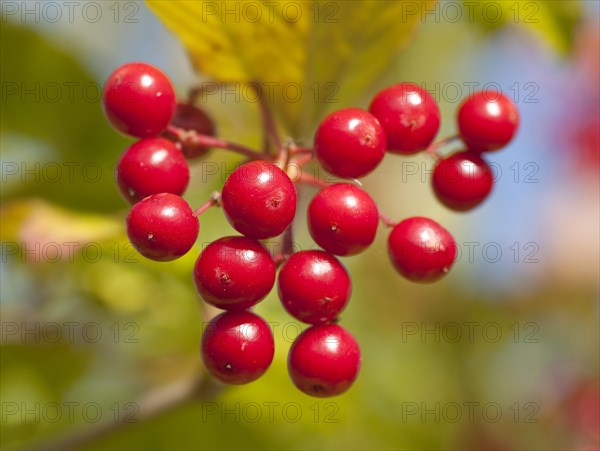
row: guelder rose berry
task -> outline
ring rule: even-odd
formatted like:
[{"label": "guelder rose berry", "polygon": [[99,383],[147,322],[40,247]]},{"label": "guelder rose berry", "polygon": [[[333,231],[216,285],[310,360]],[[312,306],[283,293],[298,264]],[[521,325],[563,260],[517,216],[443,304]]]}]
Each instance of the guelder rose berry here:
[{"label": "guelder rose berry", "polygon": [[117,168],[117,183],[122,196],[132,204],[152,194],[167,193],[182,195],[188,186],[190,176],[187,162],[181,151],[171,141],[161,138],[144,138],[129,147],[120,158]]},{"label": "guelder rose berry", "polygon": [[380,122],[386,134],[388,151],[393,153],[404,154],[413,154],[428,147],[432,142],[440,127],[440,111],[435,99],[425,90],[413,83],[400,83],[380,91],[372,100],[369,110]]},{"label": "guelder rose berry", "polygon": [[293,382],[300,390],[307,394],[318,397],[327,397],[339,395],[348,390],[358,375],[361,359],[359,346],[353,336],[342,327],[336,324],[315,325],[307,329],[295,340],[290,349],[288,357],[288,371]]},{"label": "guelder rose berry", "polygon": [[147,197],[133,206],[126,220],[128,237],[133,246],[144,256],[150,259],[158,261],[169,261],[181,257],[189,251],[196,241],[199,231],[199,221],[186,201],[182,198],[176,195],[168,193],[162,193]]},{"label": "guelder rose berry", "polygon": [[435,194],[439,201],[451,209],[458,211],[466,211],[475,207],[484,201],[491,192],[493,184],[493,176],[490,167],[479,154],[471,152],[459,152],[441,160],[436,164],[433,174],[432,186]]},{"label": "guelder rose berry", "polygon": [[239,236],[231,236],[219,239],[207,246],[198,257],[194,269],[194,279],[197,290],[205,301],[219,308],[230,310],[240,310],[248,308],[260,301],[270,292],[274,284],[276,275],[276,266],[266,248],[257,240]]},{"label": "guelder rose berry", "polygon": [[505,146],[513,139],[519,124],[519,116],[517,107],[505,94],[491,90],[477,91],[459,106],[458,117],[458,126],[460,135],[470,151],[491,151],[499,149]]},{"label": "guelder rose berry", "polygon": [[337,176],[344,178],[356,178],[365,176],[376,168],[381,162],[385,154],[386,140],[384,132],[377,118],[367,111],[356,108],[346,108],[334,112],[325,118],[319,126],[315,136],[314,145],[315,155],[325,170]]},{"label": "guelder rose berry", "polygon": [[229,384],[245,384],[256,380],[266,372],[272,362],[274,354],[274,339],[268,324],[260,317],[248,311],[240,311],[238,312],[225,312],[213,318],[205,328],[202,336],[201,351],[203,361],[208,372],[218,379]]},{"label": "guelder rose berry", "polygon": [[129,63],[119,67],[109,76],[103,89],[103,105],[105,114],[110,123],[118,130],[129,135],[139,137],[150,137],[158,134],[166,128],[174,113],[176,103],[174,90],[168,77],[156,67],[143,63]]},{"label": "guelder rose berry", "polygon": [[272,163],[265,161],[252,161],[241,166],[232,173],[225,183],[222,192],[222,205],[229,223],[239,232],[248,237],[259,239],[265,239],[280,235],[291,223],[295,216],[297,196],[295,186],[286,173]]},{"label": "guelder rose berry", "polygon": [[310,203],[307,216],[309,232],[316,243],[326,251],[336,255],[347,256],[358,254],[371,245],[375,238],[379,219],[377,206],[368,193],[355,185],[344,183],[330,185],[317,193]]},{"label": "guelder rose berry", "polygon": [[335,319],[345,307],[351,294],[351,286],[350,277],[341,263],[334,257],[326,252],[315,250],[308,250],[295,253],[286,261],[279,272],[278,281],[278,291],[281,302],[289,313],[298,320],[312,324],[327,322]]},{"label": "guelder rose berry", "polygon": [[455,260],[457,249],[456,242],[450,233],[435,221],[422,217],[412,217],[402,221],[394,227],[388,238],[388,249],[390,258],[397,271],[406,278],[418,282],[432,282],[438,280],[448,273]]}]

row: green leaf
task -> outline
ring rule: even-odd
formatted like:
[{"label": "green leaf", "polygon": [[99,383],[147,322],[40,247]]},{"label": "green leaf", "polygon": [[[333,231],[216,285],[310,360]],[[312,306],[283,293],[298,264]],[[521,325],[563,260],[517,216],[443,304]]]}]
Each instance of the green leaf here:
[{"label": "green leaf", "polygon": [[[287,2],[272,2],[240,1],[229,5],[224,2],[182,1],[174,2],[147,0],[148,7],[182,40],[197,70],[221,82],[259,82],[267,88],[267,100],[272,100],[283,125],[289,133],[298,136],[309,131],[330,103],[338,103],[355,98],[387,69],[397,52],[407,43],[419,20],[420,14],[405,15],[401,2],[386,0],[369,0],[320,2],[302,1],[293,3],[293,9]],[[425,7],[429,2],[420,2],[419,7]]]},{"label": "green leaf", "polygon": [[540,37],[551,47],[560,54],[566,54],[571,50],[574,40],[575,30],[581,18],[581,6],[579,1],[532,0],[517,2],[500,2],[489,0],[484,0],[480,2],[471,2],[465,1],[465,8],[468,8],[474,19],[476,24],[489,33],[510,24],[524,27]]}]

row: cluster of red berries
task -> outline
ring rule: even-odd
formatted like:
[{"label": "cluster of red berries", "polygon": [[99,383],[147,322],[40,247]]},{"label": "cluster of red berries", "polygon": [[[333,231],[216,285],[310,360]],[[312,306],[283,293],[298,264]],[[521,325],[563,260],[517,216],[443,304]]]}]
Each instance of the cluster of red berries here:
[{"label": "cluster of red berries", "polygon": [[[440,124],[440,112],[432,96],[414,84],[403,83],[381,91],[372,101],[369,111],[353,108],[338,110],[322,120],[315,135],[314,149],[297,148],[294,143],[279,146],[276,157],[214,138],[215,128],[207,114],[190,103],[176,103],[175,92],[168,78],[157,68],[140,62],[120,66],[107,80],[103,98],[106,117],[117,130],[141,139],[126,150],[117,166],[117,182],[123,197],[133,205],[126,221],[129,240],[143,256],[158,261],[170,261],[187,253],[196,242],[199,231],[198,216],[210,206],[221,205],[230,224],[241,236],[226,236],[207,245],[198,257],[193,272],[196,289],[204,301],[226,312],[214,317],[203,332],[201,350],[205,366],[211,374],[225,383],[242,384],[258,379],[269,367],[274,355],[274,337],[266,321],[247,310],[266,297],[277,281],[278,295],[284,307],[296,320],[312,325],[297,337],[289,352],[288,369],[292,381],[301,391],[314,396],[333,396],[344,392],[353,384],[360,367],[360,350],[354,337],[336,322],[351,296],[351,279],[336,256],[357,255],[373,243],[380,218],[392,230],[387,244],[391,261],[400,274],[413,281],[432,282],[447,274],[456,257],[456,243],[448,231],[431,219],[416,216],[394,224],[381,213],[370,195],[354,183],[327,184],[314,178],[312,182],[323,186],[310,203],[307,214],[309,233],[322,250],[289,250],[278,256],[271,255],[260,240],[281,236],[290,239],[297,201],[296,183],[307,182],[303,174],[292,180],[287,172],[292,159],[296,169],[316,157],[324,169],[339,178],[354,179],[370,173],[382,160],[386,151],[409,155],[431,147]],[[512,138],[518,123],[517,109],[505,96],[479,93],[464,102],[459,111],[459,130],[468,150],[438,161],[434,174],[434,189],[440,201],[452,208],[465,211],[481,202],[491,190],[491,172],[479,153],[500,148]],[[226,181],[220,194],[213,195],[207,204],[194,211],[182,197],[190,178],[187,160],[204,155],[210,147],[219,147],[244,153],[250,160],[236,169]]]}]

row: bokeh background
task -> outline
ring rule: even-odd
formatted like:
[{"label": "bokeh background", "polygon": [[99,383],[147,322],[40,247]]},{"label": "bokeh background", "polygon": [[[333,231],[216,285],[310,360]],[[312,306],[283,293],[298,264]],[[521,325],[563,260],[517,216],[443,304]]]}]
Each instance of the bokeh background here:
[{"label": "bokeh background", "polygon": [[[1,449],[222,449],[599,450],[599,109],[599,3],[595,1],[480,2],[470,17],[468,2],[282,2],[304,8],[301,37],[295,40],[290,23],[282,27],[284,35],[252,33],[260,27],[243,14],[243,2],[203,2],[235,11],[223,20],[203,21],[192,15],[173,13],[183,2],[159,2],[149,6],[142,2],[2,2],[1,31],[1,307]],[[293,105],[275,104],[285,133],[308,145],[315,127],[327,111],[348,106],[366,107],[377,90],[399,81],[416,81],[434,93],[442,111],[441,137],[456,133],[455,110],[471,86],[498,86],[518,104],[522,117],[520,132],[507,149],[489,155],[498,173],[493,195],[482,206],[466,214],[451,213],[436,201],[429,185],[432,161],[424,157],[389,157],[363,184],[385,212],[395,219],[421,214],[438,220],[453,233],[463,252],[449,276],[434,285],[416,285],[399,277],[388,263],[383,226],[374,245],[361,256],[343,259],[353,278],[353,295],[341,323],[358,338],[364,359],[360,376],[348,394],[330,399],[313,399],[297,391],[286,374],[286,352],[300,328],[283,310],[274,292],[255,310],[275,327],[276,357],[267,375],[247,386],[225,387],[205,376],[197,349],[206,317],[193,286],[190,270],[202,245],[233,231],[216,208],[202,216],[199,243],[185,258],[166,264],[147,261],[133,251],[123,231],[127,207],[114,186],[114,163],[132,141],[114,132],[103,119],[99,92],[104,79],[121,63],[140,60],[157,65],[170,76],[181,98],[197,84],[227,78],[226,58],[242,61],[265,82],[284,80],[281,61],[266,58],[271,48],[290,59],[303,59],[319,84],[335,83],[336,91],[327,103],[304,84],[302,101]],[[259,147],[263,135],[257,105],[238,91],[238,96],[207,95],[202,106],[215,120],[221,137]],[[215,150],[192,166],[192,181],[185,197],[193,206],[202,204],[241,158]],[[306,231],[304,210],[315,189],[303,187],[295,230],[298,247],[313,246]],[[218,44],[227,27],[254,36],[229,46]]]}]

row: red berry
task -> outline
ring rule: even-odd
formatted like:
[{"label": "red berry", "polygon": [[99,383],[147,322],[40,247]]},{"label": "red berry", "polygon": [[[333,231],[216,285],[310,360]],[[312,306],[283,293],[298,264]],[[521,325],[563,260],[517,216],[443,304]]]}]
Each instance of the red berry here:
[{"label": "red berry", "polygon": [[458,126],[461,137],[470,151],[488,151],[500,149],[509,143],[515,134],[519,123],[519,114],[516,105],[506,96],[499,92],[486,90],[476,92],[461,104],[458,111]]},{"label": "red berry", "polygon": [[297,196],[295,186],[287,175],[275,165],[266,161],[252,161],[241,166],[232,173],[224,185],[222,192],[222,205],[229,223],[239,232],[249,237],[260,239],[270,238],[280,235],[291,223],[295,217]]},{"label": "red berry", "polygon": [[493,176],[490,167],[480,155],[472,152],[459,152],[441,160],[437,163],[433,173],[433,186],[434,192],[441,203],[454,210],[461,211],[470,210],[484,201],[492,190],[493,182]]},{"label": "red berry", "polygon": [[133,206],[127,218],[127,234],[132,244],[141,254],[150,259],[158,261],[169,261],[181,257],[189,251],[196,241],[199,230],[199,221],[186,201],[182,198],[176,195],[168,193],[161,193],[147,197]]},{"label": "red berry", "polygon": [[[201,109],[189,103],[178,103],[176,107],[175,113],[171,121],[171,125],[187,130],[192,130],[200,134],[212,136],[216,136],[216,130],[215,125],[211,118]],[[205,155],[210,149],[201,145],[187,143],[182,145],[182,151],[188,159],[194,159]]]},{"label": "red berry", "polygon": [[120,192],[127,201],[134,203],[152,194],[167,193],[182,195],[187,187],[190,175],[187,163],[182,153],[172,142],[162,138],[144,138],[129,147],[120,158],[117,168],[117,181]]},{"label": "red berry", "polygon": [[399,83],[381,91],[375,96],[370,105],[369,110],[380,122],[386,134],[389,152],[401,154],[414,154],[430,145],[438,131],[440,126],[440,113],[439,108],[434,98],[427,91],[412,83]]},{"label": "red berry", "polygon": [[389,236],[388,243],[388,250],[391,261],[399,273],[410,280],[418,282],[432,282],[442,278],[450,269],[456,256],[457,248],[455,240],[449,232],[435,221],[422,217],[412,217],[402,221],[395,226]]},{"label": "red berry", "polygon": [[367,248],[375,239],[378,223],[378,211],[377,206],[370,196],[362,189],[352,184],[340,183],[325,188],[315,195],[308,208],[308,225],[311,236],[319,246],[328,252],[338,255],[346,256],[358,254]]},{"label": "red berry", "polygon": [[288,370],[293,383],[302,391],[307,394],[318,397],[327,397],[341,394],[348,390],[358,375],[361,360],[359,347],[353,336],[338,324],[326,324],[313,326],[304,331],[293,343],[288,356]]},{"label": "red berry", "polygon": [[386,144],[385,134],[378,120],[367,111],[356,108],[347,108],[336,111],[325,118],[319,126],[315,136],[314,149],[317,158],[325,170],[337,176],[344,178],[358,178],[366,175],[375,169],[381,162],[385,154]]},{"label": "red berry", "polygon": [[341,263],[334,256],[319,250],[308,250],[295,253],[285,262],[280,271],[278,279],[278,290],[279,296],[286,310],[298,320],[312,324],[328,322],[336,318],[346,305],[351,294],[351,284],[350,277]]},{"label": "red berry", "polygon": [[274,354],[274,341],[272,333],[268,325],[262,318],[248,311],[241,311],[237,312],[225,312],[212,319],[204,331],[202,336],[201,351],[204,364],[209,373],[226,384],[245,384],[256,380],[266,372],[272,362]]},{"label": "red berry", "polygon": [[139,137],[148,137],[156,135],[165,129],[172,117],[175,110],[175,93],[170,81],[164,73],[154,66],[143,63],[130,63],[119,67],[109,76],[103,90],[103,103],[105,114],[110,123],[118,130],[126,134]]},{"label": "red berry", "polygon": [[276,275],[276,266],[272,258],[264,246],[258,240],[239,236],[232,236],[219,239],[207,246],[197,259],[194,269],[194,278],[196,289],[205,301],[219,308],[227,310],[239,310],[248,308],[257,303],[269,294],[274,284]]}]

